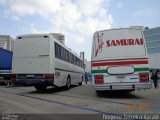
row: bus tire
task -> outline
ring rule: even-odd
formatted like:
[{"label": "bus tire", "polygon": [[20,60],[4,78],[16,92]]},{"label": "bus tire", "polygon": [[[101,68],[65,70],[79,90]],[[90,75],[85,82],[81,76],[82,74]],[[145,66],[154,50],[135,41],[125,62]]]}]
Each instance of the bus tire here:
[{"label": "bus tire", "polygon": [[42,91],[46,90],[47,86],[48,85],[36,85],[34,86],[37,91]]},{"label": "bus tire", "polygon": [[83,77],[82,75],[82,79],[80,83],[79,81],[79,86],[81,86],[82,85]]},{"label": "bus tire", "polygon": [[82,82],[79,82],[79,86],[83,85],[82,84]]},{"label": "bus tire", "polygon": [[69,90],[71,86],[71,77],[69,76],[68,75],[65,87],[65,90]]}]

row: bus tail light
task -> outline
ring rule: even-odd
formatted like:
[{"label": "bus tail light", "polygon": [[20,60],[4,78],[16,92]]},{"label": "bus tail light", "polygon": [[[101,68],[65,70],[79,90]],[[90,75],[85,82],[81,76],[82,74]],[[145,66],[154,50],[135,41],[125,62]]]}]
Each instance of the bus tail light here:
[{"label": "bus tail light", "polygon": [[44,77],[46,79],[53,79],[54,78],[54,74],[45,74]]},{"label": "bus tail light", "polygon": [[147,73],[139,73],[139,76],[140,82],[149,82],[149,74]]},{"label": "bus tail light", "polygon": [[94,76],[95,82],[95,84],[103,84],[104,82],[104,76],[102,75],[96,75]]}]

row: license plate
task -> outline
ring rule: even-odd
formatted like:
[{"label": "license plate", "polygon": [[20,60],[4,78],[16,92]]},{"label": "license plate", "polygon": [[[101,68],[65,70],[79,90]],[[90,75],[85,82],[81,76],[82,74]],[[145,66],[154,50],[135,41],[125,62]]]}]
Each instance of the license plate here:
[{"label": "license plate", "polygon": [[126,77],[123,75],[119,75],[118,74],[117,78],[121,79]]},{"label": "license plate", "polygon": [[33,78],[35,76],[33,75],[26,75],[27,78]]}]

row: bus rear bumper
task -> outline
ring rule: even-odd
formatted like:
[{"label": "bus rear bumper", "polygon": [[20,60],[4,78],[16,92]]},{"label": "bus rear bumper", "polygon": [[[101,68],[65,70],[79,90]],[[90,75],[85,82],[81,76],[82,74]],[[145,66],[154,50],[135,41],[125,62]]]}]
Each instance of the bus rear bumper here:
[{"label": "bus rear bumper", "polygon": [[151,89],[152,88],[152,84],[150,83],[133,83],[131,84],[109,84],[97,85],[93,85],[93,89],[97,91],[112,90],[128,90],[143,89]]},{"label": "bus rear bumper", "polygon": [[17,79],[12,82],[16,85],[29,86],[33,86],[39,84],[45,84],[49,86],[49,85],[53,85],[54,84],[54,80],[50,80],[38,79]]}]

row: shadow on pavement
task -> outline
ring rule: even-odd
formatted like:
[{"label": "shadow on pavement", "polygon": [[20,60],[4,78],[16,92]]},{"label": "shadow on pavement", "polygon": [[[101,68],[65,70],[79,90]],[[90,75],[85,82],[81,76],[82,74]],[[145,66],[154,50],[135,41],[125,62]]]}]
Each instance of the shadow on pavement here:
[{"label": "shadow on pavement", "polygon": [[[29,91],[22,88],[14,87],[17,89],[23,90],[26,91],[22,93],[25,94],[23,93],[28,94],[52,94],[62,92],[66,92],[62,94],[65,94],[67,92],[72,91],[71,94],[73,93],[74,94],[88,97],[89,94],[89,97],[96,97],[100,98],[113,99],[147,99],[143,96],[140,96],[135,93],[136,92],[127,93],[129,92],[117,91],[110,91],[112,92],[105,91],[97,92],[97,94],[93,91],[95,90],[90,90],[90,88],[88,92],[88,90],[83,92],[83,90],[82,89],[84,88],[79,88],[77,92],[77,90],[76,88],[76,92],[74,92],[75,90],[73,89],[78,87],[78,85],[72,85],[70,89],[68,90],[66,90],[62,87],[52,87],[45,89],[47,90],[41,91],[34,90],[34,89],[33,87],[32,91]],[[86,93],[87,92],[89,93]]]},{"label": "shadow on pavement", "polygon": [[[37,90],[28,92],[26,93],[30,94],[51,94],[60,92],[65,91],[69,91],[67,90],[66,90],[62,87],[54,87],[50,88],[45,89],[47,90],[41,91],[35,91]],[[74,89],[72,88],[79,86],[77,85],[72,85],[70,89]]]},{"label": "shadow on pavement", "polygon": [[134,94],[134,92],[130,93],[124,92],[119,91],[121,92],[117,91],[107,92],[108,91],[104,91],[102,92],[98,92],[97,95],[98,97],[103,98],[109,98],[113,99],[111,98],[116,99],[142,99],[145,97],[139,96]]}]

